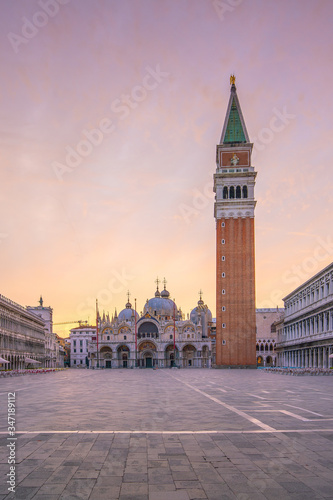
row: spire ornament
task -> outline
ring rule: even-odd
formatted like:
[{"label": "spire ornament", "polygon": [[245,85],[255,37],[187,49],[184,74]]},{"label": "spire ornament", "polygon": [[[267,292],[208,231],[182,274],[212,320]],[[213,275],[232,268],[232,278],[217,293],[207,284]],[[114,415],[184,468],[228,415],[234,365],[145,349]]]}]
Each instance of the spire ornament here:
[{"label": "spire ornament", "polygon": [[155,281],[156,285],[157,285],[155,295],[155,297],[160,297],[159,286],[160,281],[158,277],[157,277]]},{"label": "spire ornament", "polygon": [[235,79],[236,79],[235,75],[231,75],[230,78],[230,85],[235,85]]}]

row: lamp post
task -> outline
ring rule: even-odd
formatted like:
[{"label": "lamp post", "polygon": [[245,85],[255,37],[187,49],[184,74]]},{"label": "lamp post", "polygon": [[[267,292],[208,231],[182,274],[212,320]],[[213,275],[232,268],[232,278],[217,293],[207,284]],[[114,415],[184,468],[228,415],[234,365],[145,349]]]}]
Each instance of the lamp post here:
[{"label": "lamp post", "polygon": [[136,304],[136,297],[135,299],[135,366],[136,368],[138,363],[137,358],[137,327]]},{"label": "lamp post", "polygon": [[99,368],[99,352],[98,335],[98,301],[96,298],[96,333],[97,351],[97,368]]},{"label": "lamp post", "polygon": [[174,325],[173,342],[174,358],[174,366],[176,366],[176,353],[175,336],[175,305],[175,300],[174,298],[173,311],[173,315]]}]

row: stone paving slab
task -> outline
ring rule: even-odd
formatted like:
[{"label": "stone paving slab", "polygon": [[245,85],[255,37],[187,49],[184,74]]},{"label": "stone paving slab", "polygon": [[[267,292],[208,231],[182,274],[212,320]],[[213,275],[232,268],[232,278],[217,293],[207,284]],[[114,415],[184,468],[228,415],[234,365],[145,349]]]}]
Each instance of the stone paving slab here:
[{"label": "stone paving slab", "polygon": [[[0,399],[0,473],[3,480],[0,484],[0,499],[49,500],[157,500],[236,499],[240,500],[333,499],[333,377],[286,377],[261,371],[223,370],[118,370],[88,371],[67,370],[43,377],[25,377],[1,380]],[[6,397],[7,391],[17,393],[16,494],[8,493],[7,477],[8,465]]]}]

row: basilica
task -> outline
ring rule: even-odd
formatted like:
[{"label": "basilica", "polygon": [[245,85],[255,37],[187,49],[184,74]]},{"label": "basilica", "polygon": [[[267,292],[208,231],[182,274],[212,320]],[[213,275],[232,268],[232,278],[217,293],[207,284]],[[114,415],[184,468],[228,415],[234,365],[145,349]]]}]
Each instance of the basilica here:
[{"label": "basilica", "polygon": [[[103,313],[98,322],[98,333],[92,331],[91,337],[87,342],[87,362],[90,368],[132,368],[199,367],[210,367],[212,358],[212,337],[211,333],[212,319],[211,312],[203,302],[201,293],[197,305],[185,319],[182,311],[171,298],[164,279],[164,288],[160,293],[159,286],[159,280],[157,280],[157,287],[153,298],[146,301],[141,316],[133,308],[128,296],[128,300],[124,309],[119,314],[115,313],[112,317]],[[78,341],[80,336],[78,331],[76,336]]]}]

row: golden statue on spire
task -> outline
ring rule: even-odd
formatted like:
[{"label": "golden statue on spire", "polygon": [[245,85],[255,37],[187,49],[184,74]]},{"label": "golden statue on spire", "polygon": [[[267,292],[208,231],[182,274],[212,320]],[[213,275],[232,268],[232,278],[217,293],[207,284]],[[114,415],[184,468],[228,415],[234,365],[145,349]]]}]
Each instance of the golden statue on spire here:
[{"label": "golden statue on spire", "polygon": [[237,78],[233,75],[231,75],[230,78],[230,85],[234,85],[235,83],[235,78]]}]

